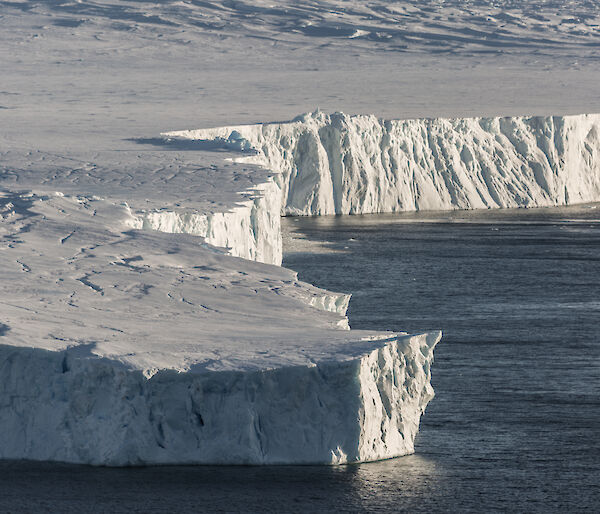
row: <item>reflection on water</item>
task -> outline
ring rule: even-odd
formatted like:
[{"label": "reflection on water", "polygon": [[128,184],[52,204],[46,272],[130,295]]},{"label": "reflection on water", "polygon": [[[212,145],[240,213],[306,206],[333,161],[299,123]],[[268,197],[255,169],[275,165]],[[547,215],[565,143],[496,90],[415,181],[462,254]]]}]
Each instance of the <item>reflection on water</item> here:
[{"label": "reflection on water", "polygon": [[397,511],[400,506],[420,507],[412,504],[416,499],[429,495],[433,487],[438,488],[443,479],[433,460],[416,455],[404,458],[361,465],[333,467],[318,466],[244,467],[221,466],[128,468],[128,469],[95,468],[46,463],[0,462],[0,507],[10,507],[14,510],[54,510],[59,507],[62,512],[86,512],[92,504],[99,511],[157,512],[202,511],[242,512],[251,511],[281,512],[286,511],[307,512],[339,510],[344,511],[372,510]]},{"label": "reflection on water", "polygon": [[441,491],[444,487],[443,467],[436,464],[435,460],[418,455],[412,455],[405,457],[381,462],[364,464],[356,466],[356,472],[353,478],[352,485],[359,500],[355,504],[357,508],[373,511],[383,508],[392,512],[400,508],[412,511],[431,510],[426,504],[430,502],[422,503],[422,498],[432,497],[431,491]]},{"label": "reflection on water", "polygon": [[575,208],[286,219],[286,265],[300,272],[300,278],[329,289],[353,293],[349,319],[354,328],[420,331],[442,327],[444,334],[432,372],[436,396],[424,415],[414,455],[382,462],[340,467],[163,467],[110,469],[40,463],[0,462],[0,511],[48,511],[77,512],[94,510],[109,512],[334,512],[481,512],[504,511],[535,512],[594,512],[600,503],[597,481],[600,474],[600,343],[600,226],[595,208]]}]

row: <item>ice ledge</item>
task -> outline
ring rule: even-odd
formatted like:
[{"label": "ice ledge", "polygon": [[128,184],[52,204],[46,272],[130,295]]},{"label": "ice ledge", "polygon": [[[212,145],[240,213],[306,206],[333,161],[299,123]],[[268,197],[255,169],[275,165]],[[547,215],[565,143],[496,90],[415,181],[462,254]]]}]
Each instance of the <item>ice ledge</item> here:
[{"label": "ice ledge", "polygon": [[71,351],[56,352],[0,346],[0,392],[1,404],[0,429],[4,435],[0,450],[0,458],[47,460],[106,465],[167,464],[338,464],[383,459],[412,453],[421,414],[434,394],[429,381],[434,347],[440,337],[440,333],[396,337],[373,341],[373,350],[351,360],[318,362],[311,366],[283,367],[271,370],[185,373],[162,369],[148,380],[143,374],[107,359],[78,357]]},{"label": "ice ledge", "polygon": [[340,113],[328,115],[318,111],[300,116],[291,122],[168,132],[163,137],[213,141],[244,141],[243,147],[254,150],[243,161],[262,165],[279,174],[278,181],[282,190],[282,213],[296,215],[350,214],[384,212],[563,205],[600,200],[600,114],[567,116],[443,119],[383,120],[370,116],[350,116]]},{"label": "ice ledge", "polygon": [[131,226],[138,229],[154,230],[170,233],[185,233],[203,237],[208,243],[218,247],[227,248],[231,255],[254,261],[280,265],[282,260],[282,245],[280,224],[281,194],[279,186],[270,178],[266,182],[258,184],[252,191],[243,193],[250,199],[241,201],[230,209],[223,212],[205,212],[188,209],[173,210],[168,208],[137,212]]}]

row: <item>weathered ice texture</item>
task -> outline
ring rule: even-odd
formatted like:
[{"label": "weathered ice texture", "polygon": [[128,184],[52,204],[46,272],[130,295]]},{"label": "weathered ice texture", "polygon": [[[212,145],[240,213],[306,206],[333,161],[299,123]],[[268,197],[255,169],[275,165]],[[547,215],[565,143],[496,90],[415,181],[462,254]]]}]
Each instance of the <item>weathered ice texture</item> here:
[{"label": "weathered ice texture", "polygon": [[54,460],[81,463],[119,465],[158,463],[267,464],[302,463],[337,464],[381,459],[411,453],[421,414],[433,395],[429,381],[432,350],[440,335],[400,336],[373,343],[376,348],[359,358],[340,362],[321,362],[311,366],[284,367],[254,371],[229,371],[202,373],[162,370],[148,379],[143,374],[108,359],[82,355],[75,349],[58,352],[0,346],[0,429],[3,433],[0,458]]},{"label": "weathered ice texture", "polygon": [[301,116],[289,123],[242,126],[165,133],[164,137],[220,141],[230,149],[234,140],[241,150],[255,149],[256,155],[247,156],[246,161],[258,163],[280,174],[279,179],[283,192],[281,213],[301,215],[350,214],[420,210],[436,210],[561,205],[600,200],[600,114],[568,116],[449,119],[381,120],[373,116],[350,116],[340,113],[329,115],[316,112]]}]

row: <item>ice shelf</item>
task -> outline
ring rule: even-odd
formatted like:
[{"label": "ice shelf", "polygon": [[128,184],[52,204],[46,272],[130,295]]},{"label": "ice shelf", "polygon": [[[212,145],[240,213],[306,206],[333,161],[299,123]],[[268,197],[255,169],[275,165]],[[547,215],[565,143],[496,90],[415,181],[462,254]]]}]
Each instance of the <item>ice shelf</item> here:
[{"label": "ice shelf", "polygon": [[52,460],[103,465],[166,463],[321,463],[334,464],[382,459],[412,452],[421,414],[433,394],[430,384],[430,367],[439,334],[408,335],[385,332],[349,331],[345,313],[349,296],[325,291],[299,281],[294,271],[232,256],[198,236],[146,230],[129,206],[92,196],[4,191],[0,196],[2,266],[0,270],[1,305],[0,358],[0,458]]},{"label": "ice shelf", "polygon": [[339,113],[329,115],[318,111],[297,117],[293,122],[168,132],[163,135],[168,140],[199,140],[232,145],[233,141],[245,141],[246,148],[255,150],[239,161],[260,164],[279,173],[277,181],[282,190],[282,213],[298,215],[351,214],[404,211],[549,206],[600,200],[600,114],[490,118],[384,120],[371,116],[351,116]]},{"label": "ice shelf", "polygon": [[1,177],[0,360],[0,458],[21,458],[115,465],[162,463],[339,463],[368,461],[412,453],[421,415],[432,396],[430,368],[440,333],[416,334],[349,330],[346,312],[349,296],[325,291],[299,281],[295,272],[281,268],[280,214],[325,214],[565,204],[599,199],[600,181],[598,164],[600,116],[387,121],[368,116],[326,115],[317,111],[284,123],[173,132],[152,143],[162,148],[193,146],[195,164],[174,168],[159,166],[152,170],[131,160],[126,175],[117,167],[99,170],[87,165],[75,170],[45,155],[25,169],[5,171]]}]

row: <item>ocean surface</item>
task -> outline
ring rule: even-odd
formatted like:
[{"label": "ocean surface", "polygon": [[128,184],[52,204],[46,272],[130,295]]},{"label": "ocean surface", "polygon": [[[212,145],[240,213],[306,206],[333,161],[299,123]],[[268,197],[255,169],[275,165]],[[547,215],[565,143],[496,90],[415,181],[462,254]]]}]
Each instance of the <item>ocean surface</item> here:
[{"label": "ocean surface", "polygon": [[401,330],[415,332],[442,328],[445,337],[437,347],[432,381],[437,394],[423,417],[414,455],[377,463],[337,467],[156,467],[116,469],[42,463],[0,462],[0,512],[334,512],[597,512],[600,508],[600,215],[600,204],[566,208],[283,219],[286,245],[284,265],[298,271],[301,279],[328,289],[352,293],[349,315],[352,328]]}]

